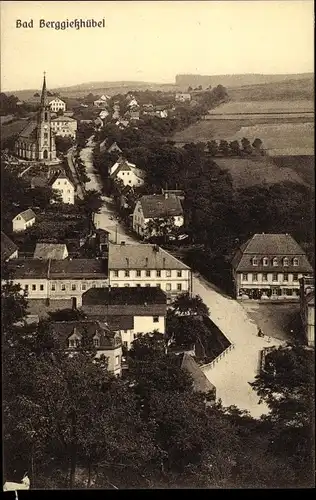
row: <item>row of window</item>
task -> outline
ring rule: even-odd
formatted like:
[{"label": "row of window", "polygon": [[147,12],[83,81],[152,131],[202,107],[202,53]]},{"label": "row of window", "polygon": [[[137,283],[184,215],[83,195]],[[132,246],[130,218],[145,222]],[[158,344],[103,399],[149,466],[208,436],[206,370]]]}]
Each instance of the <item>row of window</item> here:
[{"label": "row of window", "polygon": [[[282,279],[282,274],[274,273],[272,275],[272,281],[278,281],[278,277],[281,276]],[[258,281],[258,273],[253,273],[249,276],[252,276],[252,281]],[[242,277],[243,281],[248,281],[249,277],[248,273],[243,273]],[[286,282],[289,280],[289,274],[284,272],[283,277],[283,281]],[[266,273],[262,273],[262,281],[268,281],[268,274]],[[298,274],[294,272],[293,277],[293,281],[298,281]]]},{"label": "row of window", "polygon": [[[284,258],[279,260],[276,256],[270,261],[270,259],[266,257],[265,256],[262,260],[262,265],[266,267],[269,266],[270,262],[272,263],[272,266],[276,267],[276,266],[280,265],[281,261],[284,267],[285,265],[285,267],[290,265],[290,260],[289,258],[285,257]],[[258,266],[261,261],[261,260],[256,257],[252,257],[252,265],[254,266]],[[295,258],[291,259],[291,262],[293,266],[297,267],[299,264],[299,260],[296,256]]]},{"label": "row of window", "polygon": [[[154,276],[154,272],[156,273],[156,277],[161,277],[161,270],[155,270],[157,271],[149,270],[145,270],[145,277],[150,277]],[[125,270],[124,272],[124,276],[126,277],[130,277],[130,270]],[[136,270],[136,277],[141,277],[142,275],[142,271],[140,270]],[[114,277],[119,277],[119,271],[114,269],[113,273]],[[166,270],[166,277],[171,277],[171,270]],[[182,271],[178,269],[177,273],[177,277],[182,277]]]},{"label": "row of window", "polygon": [[[167,291],[171,291],[172,289],[172,284],[170,283],[166,283],[166,287],[165,290]],[[177,291],[182,291],[182,285],[183,284],[179,283],[177,285]],[[152,286],[157,286],[155,287],[160,288],[161,288],[161,284],[157,283],[158,284]],[[124,287],[130,287],[130,284],[126,283],[125,282]],[[151,287],[152,285],[147,283],[146,282],[145,287]],[[119,285],[117,284],[113,284],[112,287],[118,287]],[[136,287],[141,287],[141,285],[140,284],[136,284]]]},{"label": "row of window", "polygon": [[[27,292],[30,288],[33,291],[38,291],[36,290],[44,291],[44,285],[42,284],[37,285],[37,284],[27,284],[25,285],[25,289]],[[70,290],[73,291],[80,290],[80,285],[78,284],[72,283],[70,286]],[[65,291],[69,288],[63,283],[59,284],[58,285],[58,289],[61,291]],[[93,285],[92,283],[92,288],[101,287],[106,287],[107,285],[106,283],[98,284],[94,283]],[[87,284],[82,282],[81,287],[81,291],[83,291],[87,290]],[[54,282],[51,285],[51,291],[55,291],[57,290],[57,286]],[[36,287],[38,286],[39,288]]]}]

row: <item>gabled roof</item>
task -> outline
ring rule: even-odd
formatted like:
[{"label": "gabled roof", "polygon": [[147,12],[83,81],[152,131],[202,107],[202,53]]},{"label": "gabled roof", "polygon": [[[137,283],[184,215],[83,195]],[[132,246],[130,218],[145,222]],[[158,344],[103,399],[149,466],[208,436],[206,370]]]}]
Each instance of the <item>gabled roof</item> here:
[{"label": "gabled roof", "polygon": [[109,244],[109,270],[132,269],[151,269],[186,270],[190,269],[189,267],[157,245],[150,244],[132,245],[134,244],[122,245]]},{"label": "gabled roof", "polygon": [[2,231],[1,232],[1,261],[4,261],[11,257],[13,253],[15,253],[18,249],[17,245]]},{"label": "gabled roof", "polygon": [[152,195],[145,195],[141,197],[139,201],[141,205],[144,217],[147,218],[154,218],[163,217],[183,215],[183,211],[181,203],[179,198],[175,195],[161,195],[156,194]]},{"label": "gabled roof", "polygon": [[56,260],[61,260],[67,257],[68,253],[67,246],[64,244],[42,243],[37,243],[35,249],[33,259],[40,259],[47,260],[51,259]]},{"label": "gabled roof", "polygon": [[198,365],[190,355],[186,353],[181,354],[177,355],[177,360],[181,369],[186,370],[191,376],[193,380],[193,389],[198,392],[207,393],[215,390],[215,386],[211,383]]},{"label": "gabled roof", "polygon": [[33,210],[32,209],[28,209],[16,215],[13,220],[14,220],[19,216],[26,222],[28,222],[36,217],[36,216]]},{"label": "gabled roof", "polygon": [[53,102],[57,101],[60,102],[64,103],[65,105],[65,101],[64,101],[58,97],[53,97],[55,98],[49,101],[49,105]]},{"label": "gabled roof", "polygon": [[124,171],[129,171],[133,172],[135,176],[140,178],[143,179],[145,175],[145,174],[141,169],[137,168],[135,164],[129,162],[125,159],[121,158],[111,167],[111,172],[110,176],[112,179],[116,177],[119,172]]},{"label": "gabled roof", "polygon": [[[308,272],[312,272],[312,268],[303,250],[290,234],[275,234],[263,233],[261,234],[255,234],[245,243],[238,250],[232,260],[232,265],[237,272],[258,270],[267,272],[272,271]],[[299,266],[292,266],[292,260],[295,256],[299,259]],[[289,257],[289,266],[284,267],[282,261],[284,257]],[[276,256],[280,262],[278,266],[272,266],[272,260]],[[257,266],[252,265],[252,257],[258,257],[259,261]],[[269,260],[268,266],[263,266],[262,258],[267,257]]]},{"label": "gabled roof", "polygon": [[32,139],[36,139],[37,137],[37,122],[35,121],[30,121],[22,131],[20,132],[19,137],[19,138]]},{"label": "gabled roof", "polygon": [[110,147],[108,148],[108,152],[111,152],[113,149],[118,150],[121,152],[122,152],[121,148],[118,146],[117,142],[113,142],[115,143],[112,143]]},{"label": "gabled roof", "polygon": [[109,327],[106,323],[95,320],[83,320],[81,321],[61,321],[51,322],[49,325],[49,329],[57,334],[60,341],[65,344],[65,347],[68,347],[67,342],[69,338],[75,333],[80,337],[86,334],[88,338],[99,337],[99,345],[97,349],[111,349],[121,346],[121,340],[119,335],[111,331]]},{"label": "gabled roof", "polygon": [[83,305],[96,305],[100,304],[123,305],[138,305],[161,304],[166,304],[167,299],[165,293],[160,288],[156,287],[115,287],[113,288],[91,288],[82,295],[82,301]]},{"label": "gabled roof", "polygon": [[52,186],[54,186],[53,185],[57,179],[61,179],[66,180],[74,187],[73,183],[70,180],[65,173],[57,171],[57,172],[54,173],[51,178],[48,182],[49,185]]}]

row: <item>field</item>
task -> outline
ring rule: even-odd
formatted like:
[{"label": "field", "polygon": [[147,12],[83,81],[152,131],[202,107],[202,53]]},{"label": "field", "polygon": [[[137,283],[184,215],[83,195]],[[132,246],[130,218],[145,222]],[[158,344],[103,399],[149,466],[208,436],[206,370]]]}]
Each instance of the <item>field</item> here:
[{"label": "field", "polygon": [[315,186],[315,156],[277,156],[273,158],[273,163],[281,169],[285,168],[289,168],[296,172],[304,181],[306,183],[311,186]]},{"label": "field", "polygon": [[235,88],[229,88],[229,94],[231,99],[235,101],[267,101],[271,100],[282,101],[306,99],[312,101],[314,100],[314,77],[310,74],[304,76],[304,78],[290,79],[286,79],[282,81],[269,82],[252,85],[246,85]]},{"label": "field", "polygon": [[214,109],[209,111],[210,115],[214,115],[246,114],[250,113],[255,114],[279,113],[313,113],[314,109],[314,104],[312,100],[303,99],[301,100],[291,100],[277,101],[273,100],[257,101],[230,101],[221,105]]},{"label": "field", "polygon": [[280,168],[269,158],[250,159],[236,158],[215,158],[214,160],[218,166],[230,172],[233,180],[233,185],[235,189],[244,188],[264,183],[269,184],[273,184],[288,181],[304,185],[307,184],[303,178],[294,169],[286,167]]}]

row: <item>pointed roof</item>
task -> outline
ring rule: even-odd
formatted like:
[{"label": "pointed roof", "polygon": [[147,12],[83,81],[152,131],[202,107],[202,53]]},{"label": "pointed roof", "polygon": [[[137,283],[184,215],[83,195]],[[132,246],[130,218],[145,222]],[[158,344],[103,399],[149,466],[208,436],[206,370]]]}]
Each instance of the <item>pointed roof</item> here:
[{"label": "pointed roof", "polygon": [[41,100],[40,104],[42,108],[43,107],[47,105],[47,96],[46,79],[46,74],[44,71],[43,84],[41,96]]},{"label": "pointed roof", "polygon": [[10,258],[13,253],[15,253],[18,248],[16,244],[2,231],[1,232],[1,261],[5,261],[6,259]]}]

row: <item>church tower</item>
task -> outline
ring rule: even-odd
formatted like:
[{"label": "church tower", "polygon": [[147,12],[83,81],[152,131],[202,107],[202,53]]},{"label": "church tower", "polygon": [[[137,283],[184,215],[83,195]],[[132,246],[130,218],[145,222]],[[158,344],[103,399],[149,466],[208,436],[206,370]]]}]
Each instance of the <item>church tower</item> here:
[{"label": "church tower", "polygon": [[47,97],[46,78],[44,73],[43,85],[42,89],[40,107],[38,114],[37,133],[37,152],[38,160],[43,161],[51,161],[56,160],[56,151],[55,138],[51,128],[51,112]]}]

